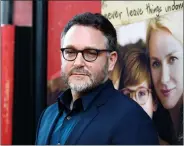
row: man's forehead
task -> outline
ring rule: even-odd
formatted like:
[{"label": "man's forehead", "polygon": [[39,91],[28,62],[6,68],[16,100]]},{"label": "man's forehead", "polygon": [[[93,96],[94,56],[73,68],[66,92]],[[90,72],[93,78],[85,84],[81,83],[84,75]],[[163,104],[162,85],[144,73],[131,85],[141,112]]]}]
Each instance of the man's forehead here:
[{"label": "man's forehead", "polygon": [[106,46],[107,40],[105,36],[104,36],[102,32],[92,27],[87,26],[75,25],[68,30],[68,31],[64,37],[61,42],[62,46],[65,47],[68,45],[76,46],[81,47],[89,46],[99,48],[103,48]]}]

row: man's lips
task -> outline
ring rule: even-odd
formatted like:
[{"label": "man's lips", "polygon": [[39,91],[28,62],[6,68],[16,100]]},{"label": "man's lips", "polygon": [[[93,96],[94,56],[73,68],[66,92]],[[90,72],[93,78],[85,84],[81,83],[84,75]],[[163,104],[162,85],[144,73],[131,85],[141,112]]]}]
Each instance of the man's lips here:
[{"label": "man's lips", "polygon": [[83,73],[71,73],[71,75],[75,75],[78,76],[76,75],[81,76],[89,76],[87,74]]}]

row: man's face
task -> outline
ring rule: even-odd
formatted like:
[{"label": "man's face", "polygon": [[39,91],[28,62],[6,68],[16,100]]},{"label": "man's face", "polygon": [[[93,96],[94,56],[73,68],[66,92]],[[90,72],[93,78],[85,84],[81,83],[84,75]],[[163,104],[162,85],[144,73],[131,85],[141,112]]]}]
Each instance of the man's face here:
[{"label": "man's face", "polygon": [[[93,88],[107,80],[108,76],[108,72],[112,70],[117,59],[117,55],[114,51],[114,53],[102,52],[103,53],[99,53],[97,59],[91,62],[86,61],[83,57],[81,53],[78,53],[76,59],[72,61],[68,61],[64,59],[62,54],[61,53],[62,61],[62,76],[64,80],[73,91],[80,92],[84,92],[89,90]],[[99,50],[103,50],[106,49],[106,45],[107,41],[103,34],[100,31],[90,27],[78,25],[73,25],[69,30],[64,37],[62,44],[62,48],[72,48],[76,50],[83,50],[86,48],[94,48]]]}]

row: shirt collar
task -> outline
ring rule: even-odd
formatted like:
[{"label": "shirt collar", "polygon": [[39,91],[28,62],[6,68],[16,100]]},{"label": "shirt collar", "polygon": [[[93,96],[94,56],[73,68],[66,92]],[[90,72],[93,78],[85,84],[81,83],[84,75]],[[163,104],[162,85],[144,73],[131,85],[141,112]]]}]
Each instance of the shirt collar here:
[{"label": "shirt collar", "polygon": [[[80,96],[82,97],[78,99],[74,102],[73,109],[82,110],[80,109],[86,110],[90,105],[95,98],[98,93],[108,84],[110,84],[108,83],[112,81],[110,80],[108,80],[104,83],[99,85],[84,96]],[[72,98],[71,90],[69,89],[66,90],[66,91],[61,94],[58,98],[58,107],[60,111],[64,106],[65,111],[70,109],[70,105]]]},{"label": "shirt collar", "polygon": [[[70,105],[72,100],[72,96],[71,91],[72,90],[68,89],[66,91],[61,94],[58,98],[58,102],[59,110],[66,110],[64,111],[69,112],[71,111],[70,109]],[[80,98],[76,100],[73,104],[73,109],[71,110],[79,111],[83,110],[82,100]]]}]

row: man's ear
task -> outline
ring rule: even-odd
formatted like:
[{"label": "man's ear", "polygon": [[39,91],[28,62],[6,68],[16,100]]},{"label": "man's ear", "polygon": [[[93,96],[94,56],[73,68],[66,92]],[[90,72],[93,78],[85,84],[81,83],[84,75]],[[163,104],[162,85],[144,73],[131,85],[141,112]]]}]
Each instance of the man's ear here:
[{"label": "man's ear", "polygon": [[109,61],[109,65],[108,70],[109,72],[113,71],[113,70],[118,58],[118,55],[116,51],[114,51],[110,53],[108,61]]}]

